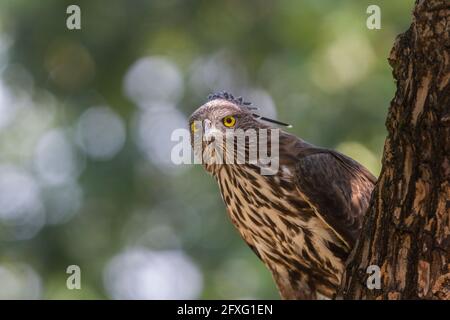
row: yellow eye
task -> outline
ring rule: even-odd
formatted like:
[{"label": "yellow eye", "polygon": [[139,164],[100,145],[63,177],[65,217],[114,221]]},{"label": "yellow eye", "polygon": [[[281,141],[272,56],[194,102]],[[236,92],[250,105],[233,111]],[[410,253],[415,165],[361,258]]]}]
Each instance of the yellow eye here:
[{"label": "yellow eye", "polygon": [[194,134],[198,129],[196,126],[195,122],[192,122],[191,125],[191,130]]},{"label": "yellow eye", "polygon": [[233,127],[235,125],[236,121],[235,117],[231,116],[227,116],[223,118],[223,124],[227,127]]}]

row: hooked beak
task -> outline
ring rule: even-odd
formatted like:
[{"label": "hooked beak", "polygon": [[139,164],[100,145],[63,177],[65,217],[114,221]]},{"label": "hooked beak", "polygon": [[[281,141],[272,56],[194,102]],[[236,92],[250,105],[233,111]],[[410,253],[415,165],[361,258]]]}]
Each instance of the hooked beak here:
[{"label": "hooked beak", "polygon": [[211,122],[210,120],[206,119],[203,124],[204,130],[203,138],[206,142],[210,142],[213,141],[218,137],[222,135],[222,132],[215,127]]}]

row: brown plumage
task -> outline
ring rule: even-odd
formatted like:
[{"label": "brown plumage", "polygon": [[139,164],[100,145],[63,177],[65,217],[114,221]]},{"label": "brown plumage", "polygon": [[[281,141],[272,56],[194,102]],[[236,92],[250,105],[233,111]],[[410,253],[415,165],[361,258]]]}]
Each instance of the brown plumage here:
[{"label": "brown plumage", "polygon": [[[326,297],[333,298],[339,285],[346,260],[360,232],[364,214],[369,204],[370,196],[376,180],[374,176],[360,164],[348,157],[335,151],[314,146],[284,131],[280,131],[279,140],[279,168],[274,175],[261,175],[261,163],[226,164],[208,163],[203,164],[205,168],[217,181],[230,218],[244,240],[271,271],[282,297],[286,299],[315,299],[319,294]],[[212,141],[228,129],[263,129],[274,130],[268,123],[275,121],[258,116],[248,104],[226,93],[212,95],[209,101],[194,112],[190,119],[192,132],[193,142],[201,138],[202,152],[196,156],[218,157],[213,150],[205,151]],[[203,124],[201,130],[194,130],[193,122]],[[245,152],[248,156],[250,142],[246,141]],[[230,128],[228,122],[231,115],[235,122]],[[230,151],[223,147],[224,154]],[[233,155],[236,159],[237,147]]]}]

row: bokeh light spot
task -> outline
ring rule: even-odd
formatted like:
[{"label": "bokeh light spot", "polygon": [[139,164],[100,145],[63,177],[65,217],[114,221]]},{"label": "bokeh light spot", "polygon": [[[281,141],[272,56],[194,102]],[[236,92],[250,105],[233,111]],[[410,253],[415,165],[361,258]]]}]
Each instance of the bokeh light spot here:
[{"label": "bokeh light spot", "polygon": [[78,143],[84,152],[91,158],[97,160],[109,160],[115,156],[122,148],[125,142],[126,136],[125,126],[120,116],[107,107],[92,107],[85,111],[81,116],[77,125],[77,139]]},{"label": "bokeh light spot", "polygon": [[181,97],[183,92],[183,80],[180,72],[174,63],[167,59],[162,57],[146,57],[138,60],[131,66],[126,75],[124,81],[124,90],[128,97],[141,107],[145,106],[149,102],[166,102],[177,103]]},{"label": "bokeh light spot", "polygon": [[114,299],[194,299],[198,298],[202,290],[202,275],[199,269],[187,255],[181,251],[154,251],[141,248],[132,248],[121,253],[113,258],[107,266],[104,275],[104,284],[109,295]]}]

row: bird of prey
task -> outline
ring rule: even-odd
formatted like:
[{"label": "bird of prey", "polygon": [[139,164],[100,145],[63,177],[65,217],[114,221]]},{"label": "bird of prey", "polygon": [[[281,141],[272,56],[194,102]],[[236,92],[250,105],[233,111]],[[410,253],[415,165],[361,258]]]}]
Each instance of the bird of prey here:
[{"label": "bird of prey", "polygon": [[[210,161],[202,165],[216,179],[230,219],[246,243],[263,262],[271,272],[283,299],[301,299],[334,298],[340,283],[346,260],[359,235],[365,214],[376,179],[368,170],[354,160],[336,151],[315,146],[278,128],[272,124],[285,125],[281,122],[259,116],[251,104],[226,92],[209,95],[208,101],[197,109],[190,117],[191,139],[192,144],[200,138],[202,156],[218,133],[224,133],[238,129],[255,129],[279,130],[279,168],[275,174],[267,175],[261,174],[259,163],[248,162],[229,164]],[[245,151],[247,155],[251,142],[245,141]],[[234,147],[234,157],[239,149]]]}]

